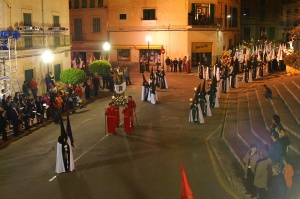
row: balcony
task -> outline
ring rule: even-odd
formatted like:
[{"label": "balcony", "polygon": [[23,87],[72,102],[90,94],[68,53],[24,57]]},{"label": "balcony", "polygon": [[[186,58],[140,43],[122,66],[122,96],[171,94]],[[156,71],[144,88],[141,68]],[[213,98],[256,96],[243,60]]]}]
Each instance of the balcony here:
[{"label": "balcony", "polygon": [[22,35],[17,41],[17,50],[28,50],[32,49],[51,48],[66,47],[71,46],[71,35]]}]

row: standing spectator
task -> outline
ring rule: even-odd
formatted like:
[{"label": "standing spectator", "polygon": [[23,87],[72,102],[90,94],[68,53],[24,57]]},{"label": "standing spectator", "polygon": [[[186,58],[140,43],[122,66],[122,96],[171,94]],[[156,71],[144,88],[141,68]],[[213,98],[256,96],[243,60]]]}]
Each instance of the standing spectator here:
[{"label": "standing spectator", "polygon": [[98,73],[95,73],[95,74],[92,81],[94,85],[94,96],[97,97],[98,95],[100,85],[100,81]]},{"label": "standing spectator", "polygon": [[271,186],[270,193],[270,199],[284,199],[286,194],[286,185],[284,177],[280,170],[280,167],[277,165],[273,165],[272,168],[272,173],[273,173]]},{"label": "standing spectator", "polygon": [[0,95],[0,100],[4,99],[3,98],[4,93],[5,95],[5,89],[2,89]]},{"label": "standing spectator", "polygon": [[6,94],[4,94],[1,101],[2,103],[2,107],[5,111],[6,110],[7,104],[7,98]]},{"label": "standing spectator", "polygon": [[46,119],[49,120],[50,118],[51,109],[51,105],[50,100],[49,93],[46,93],[44,97],[44,99],[46,106]]},{"label": "standing spectator", "polygon": [[279,139],[279,136],[277,132],[273,132],[271,136],[271,141],[272,139],[270,146],[269,154],[268,154],[269,156],[272,160],[273,165],[281,163],[280,162],[280,161],[282,153],[282,148],[281,144],[278,139]]},{"label": "standing spectator", "polygon": [[33,78],[31,78],[30,85],[31,90],[34,98],[35,100],[37,97],[37,90],[38,92],[37,84],[36,80]]},{"label": "standing spectator", "polygon": [[107,75],[102,75],[102,77],[103,89],[108,89],[108,75],[106,74]]},{"label": "standing spectator", "polygon": [[129,71],[127,67],[125,67],[124,72],[124,76],[126,83],[127,87],[128,85],[132,85],[131,81],[130,80],[130,76]]},{"label": "standing spectator", "polygon": [[17,109],[17,105],[15,102],[12,106],[12,109],[10,111],[10,116],[11,122],[13,126],[13,133],[15,137],[19,136],[19,121],[18,119],[19,117]]},{"label": "standing spectator", "polygon": [[27,81],[25,80],[22,86],[22,91],[25,97],[26,98],[30,96],[29,89],[28,88]]},{"label": "standing spectator", "polygon": [[8,128],[10,129],[11,120],[11,116],[12,104],[11,96],[8,96],[7,99],[6,103],[6,107],[5,112],[6,110],[6,116],[8,123]]},{"label": "standing spectator", "polygon": [[67,104],[68,110],[70,110],[73,112],[71,113],[76,113],[75,106],[75,99],[74,101],[75,97],[74,95],[75,93],[74,89],[73,91],[73,86],[70,84],[69,84],[67,89],[68,95],[68,106]]},{"label": "standing spectator", "polygon": [[28,104],[27,104],[29,111],[29,116],[30,114],[29,118],[30,124],[29,123],[30,128],[34,126],[35,126],[34,121],[36,114],[36,109],[35,104],[33,99],[29,99],[31,100],[28,100]]},{"label": "standing spectator", "polygon": [[178,61],[179,72],[182,72],[182,66],[183,62],[180,57]]},{"label": "standing spectator", "polygon": [[56,124],[59,124],[59,118],[60,120],[59,115],[59,106],[58,102],[59,103],[57,99],[56,101],[57,95],[57,93],[55,93],[55,98],[52,102],[52,106],[54,114],[54,115],[53,119]]},{"label": "standing spectator", "polygon": [[173,61],[173,65],[174,73],[177,72],[178,61],[176,57]]},{"label": "standing spectator", "polygon": [[186,71],[186,65],[187,57],[185,55],[183,59],[182,58],[183,68],[183,72]]},{"label": "standing spectator", "polygon": [[265,90],[265,94],[264,94],[267,101],[270,99],[272,99],[272,90],[270,88],[265,85],[264,86]]},{"label": "standing spectator", "polygon": [[44,109],[43,105],[42,98],[40,95],[39,98],[38,96],[35,102],[36,110],[37,120],[37,124],[41,124],[43,123]]},{"label": "standing spectator", "polygon": [[7,139],[7,134],[6,130],[7,124],[7,120],[5,116],[5,111],[4,109],[0,107],[0,133],[2,134],[2,138],[5,142]]},{"label": "standing spectator", "polygon": [[47,72],[45,79],[46,88],[46,92],[49,92],[50,90],[50,85],[53,85],[53,83],[51,79],[49,74]]},{"label": "standing spectator", "polygon": [[87,78],[84,83],[83,85],[85,92],[85,99],[87,100],[91,99],[90,94],[90,90],[91,80],[88,78]]},{"label": "standing spectator", "polygon": [[278,115],[273,115],[273,119],[272,121],[273,123],[271,127],[270,128],[270,135],[274,132],[276,132],[278,134],[280,133],[282,129],[284,129],[281,123],[280,116]]},{"label": "standing spectator", "polygon": [[29,129],[29,110],[26,103],[25,103],[22,110],[22,118],[24,123],[25,131],[28,131]]},{"label": "standing spectator", "polygon": [[173,60],[171,58],[170,63],[170,72],[173,72]]},{"label": "standing spectator", "polygon": [[290,193],[292,185],[293,184],[292,177],[294,174],[294,170],[292,166],[290,164],[290,160],[287,156],[283,161],[284,166],[282,172],[282,173],[284,176],[286,184],[287,189],[286,194],[286,195],[285,199],[290,199]]},{"label": "standing spectator", "polygon": [[124,116],[124,130],[127,134],[131,134],[133,131],[133,110],[128,106],[128,102],[127,104],[126,102],[125,107],[122,112]]},{"label": "standing spectator", "polygon": [[75,89],[76,95],[80,97],[81,100],[82,97],[82,92],[83,94],[82,89],[79,84],[77,84]]},{"label": "standing spectator", "polygon": [[257,145],[254,143],[253,142],[250,146],[250,151],[248,152],[247,153],[243,159],[243,161],[245,164],[245,171],[246,185],[245,187],[247,192],[245,193],[247,194],[251,194],[251,197],[255,197],[256,195],[256,189],[254,185],[254,176],[255,166],[259,158],[259,156],[257,152]]},{"label": "standing spectator", "polygon": [[288,145],[290,145],[290,141],[289,136],[287,130],[283,129],[280,131],[279,138],[279,142],[281,143],[282,151],[282,159],[285,159],[287,150],[288,149]]},{"label": "standing spectator", "polygon": [[55,85],[55,78],[52,72],[50,70],[49,75],[51,82],[51,84]]},{"label": "standing spectator", "polygon": [[170,65],[171,61],[169,57],[167,57],[165,61],[166,67],[166,71],[169,72],[170,70]]},{"label": "standing spectator", "polygon": [[267,189],[270,185],[272,178],[272,161],[268,156],[268,145],[266,145],[267,147],[261,151],[261,158],[257,161],[254,176],[254,184],[257,189],[259,199],[267,199]]},{"label": "standing spectator", "polygon": [[90,100],[93,95],[94,97],[94,85],[92,80],[93,80],[91,76],[90,81]]},{"label": "standing spectator", "polygon": [[15,92],[15,94],[13,100],[14,103],[19,103],[19,92]]}]

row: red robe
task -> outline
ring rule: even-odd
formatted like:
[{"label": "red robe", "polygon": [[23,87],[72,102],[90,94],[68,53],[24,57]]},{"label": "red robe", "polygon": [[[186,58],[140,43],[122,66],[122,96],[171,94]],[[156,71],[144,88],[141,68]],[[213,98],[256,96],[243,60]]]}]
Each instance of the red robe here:
[{"label": "red robe", "polygon": [[119,111],[119,107],[115,106],[113,106],[114,111],[114,115],[115,125],[117,128],[120,124],[120,118]]},{"label": "red robe", "polygon": [[136,105],[135,101],[131,100],[128,100],[128,106],[133,109],[137,108],[136,107]]},{"label": "red robe", "polygon": [[106,117],[107,121],[108,133],[114,134],[116,133],[115,126],[115,122],[114,115],[115,113],[114,108],[108,107],[106,110]]},{"label": "red robe", "polygon": [[133,110],[130,108],[124,108],[122,112],[124,115],[124,131],[127,133],[132,133],[133,131]]}]

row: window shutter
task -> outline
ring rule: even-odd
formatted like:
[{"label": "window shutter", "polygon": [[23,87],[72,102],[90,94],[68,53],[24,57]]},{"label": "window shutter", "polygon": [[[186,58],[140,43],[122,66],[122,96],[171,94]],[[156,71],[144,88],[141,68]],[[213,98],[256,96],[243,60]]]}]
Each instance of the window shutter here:
[{"label": "window shutter", "polygon": [[210,4],[210,24],[213,25],[214,23],[214,17],[215,13],[214,15],[215,8],[214,7],[215,5],[214,4]]}]

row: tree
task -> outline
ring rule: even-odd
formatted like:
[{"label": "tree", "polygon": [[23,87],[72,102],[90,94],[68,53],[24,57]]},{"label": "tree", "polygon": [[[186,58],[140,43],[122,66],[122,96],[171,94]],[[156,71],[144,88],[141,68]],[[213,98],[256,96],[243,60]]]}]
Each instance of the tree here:
[{"label": "tree", "polygon": [[101,76],[108,75],[110,71],[111,66],[109,62],[106,60],[98,60],[93,62],[89,65],[89,69],[91,73],[97,73]]},{"label": "tree", "polygon": [[85,81],[85,78],[86,76],[84,71],[80,69],[74,68],[70,68],[72,69],[63,70],[65,71],[61,72],[60,77],[61,81],[66,84],[77,84]]}]

